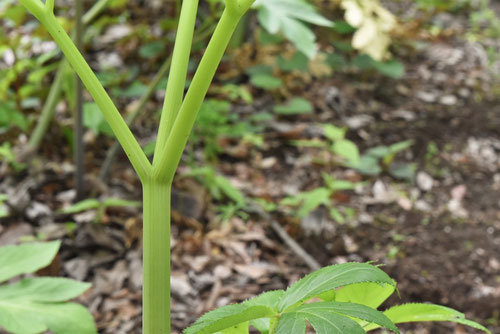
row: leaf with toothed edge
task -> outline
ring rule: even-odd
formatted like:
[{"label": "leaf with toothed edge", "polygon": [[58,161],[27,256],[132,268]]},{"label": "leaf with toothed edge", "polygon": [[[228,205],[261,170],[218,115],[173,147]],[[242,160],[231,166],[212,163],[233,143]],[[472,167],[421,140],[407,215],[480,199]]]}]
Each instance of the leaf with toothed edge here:
[{"label": "leaf with toothed edge", "polygon": [[280,312],[284,311],[293,306],[299,305],[307,300],[327,291],[335,289],[344,286],[357,283],[368,282],[383,284],[395,285],[395,282],[384,272],[377,267],[367,263],[344,263],[325,267],[304,277],[286,290],[280,301],[278,308]]}]

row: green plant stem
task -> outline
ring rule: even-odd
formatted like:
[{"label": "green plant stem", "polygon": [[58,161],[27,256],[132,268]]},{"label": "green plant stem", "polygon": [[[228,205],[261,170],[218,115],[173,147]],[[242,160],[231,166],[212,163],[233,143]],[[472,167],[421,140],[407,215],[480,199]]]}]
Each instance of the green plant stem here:
[{"label": "green plant stem", "polygon": [[171,185],[168,183],[159,183],[154,180],[146,180],[143,184],[143,334],[170,334],[170,207]]},{"label": "green plant stem", "polygon": [[278,322],[279,322],[279,318],[277,317],[273,317],[269,319],[270,321],[269,326],[269,330],[268,334],[274,334],[277,328]]},{"label": "green plant stem", "polygon": [[28,143],[30,150],[36,151],[40,145],[41,141],[47,130],[50,123],[53,118],[56,106],[59,100],[61,94],[62,84],[65,69],[64,67],[68,64],[64,61],[62,61],[58,67],[57,73],[53,83],[51,85],[47,99],[43,107],[40,117],[36,126],[32,133]]},{"label": "green plant stem", "polygon": [[[127,126],[131,126],[135,121],[141,112],[143,111],[146,104],[153,94],[161,79],[165,77],[171,65],[172,58],[173,57],[169,56],[162,65],[148,86],[146,91],[141,97],[135,108],[130,113],[126,119]],[[104,182],[108,178],[111,167],[120,148],[120,144],[115,141],[108,151],[102,165],[100,170],[99,177]]]},{"label": "green plant stem", "polygon": [[[68,65],[66,59],[62,59],[59,64],[56,76],[50,88],[49,93],[36,126],[31,135],[28,144],[29,151],[33,152],[37,151],[40,145],[41,141],[47,130],[53,117],[56,107],[61,95],[63,77]],[[87,25],[93,21],[107,6],[110,0],[100,0],[92,6],[85,14],[82,19],[84,25]]]},{"label": "green plant stem", "polygon": [[[181,10],[179,18],[179,23],[172,57],[172,61],[177,66],[171,67],[167,85],[166,92],[163,106],[161,116],[156,145],[155,152],[162,152],[163,148],[171,130],[182,102],[191,48],[198,5],[198,0],[184,0],[182,4]],[[153,166],[158,157],[155,153]]]},{"label": "green plant stem", "polygon": [[158,163],[153,166],[153,178],[162,182],[171,183],[183,151],[199,110],[227,46],[242,14],[225,8],[221,18],[204,54],[176,118],[171,132],[163,149],[159,152]]},{"label": "green plant stem", "polygon": [[[55,17],[52,12],[45,12],[37,17],[46,28],[59,46],[78,75],[100,108],[106,120],[112,129],[115,135],[125,151],[140,179],[145,181],[151,170],[151,165],[132,133],[99,81],[85,60]],[[29,10],[33,5],[34,1],[30,0],[20,0]],[[37,12],[39,11],[38,7],[34,7]]]}]

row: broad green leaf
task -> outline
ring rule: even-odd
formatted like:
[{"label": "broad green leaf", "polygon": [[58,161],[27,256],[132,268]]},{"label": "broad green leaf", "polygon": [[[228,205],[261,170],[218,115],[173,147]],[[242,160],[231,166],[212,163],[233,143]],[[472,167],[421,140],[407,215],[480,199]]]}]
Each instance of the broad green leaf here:
[{"label": "broad green leaf", "polygon": [[389,151],[394,154],[398,153],[407,149],[413,145],[413,141],[411,140],[408,140],[404,141],[398,142],[389,146]]},{"label": "broad green leaf", "polygon": [[364,282],[366,283],[361,283],[344,286],[336,291],[335,301],[342,302],[347,302],[365,305],[376,309],[395,291],[395,285],[371,283],[372,282]]},{"label": "broad green leaf", "polygon": [[400,62],[396,60],[390,60],[385,62],[375,61],[374,66],[380,73],[391,78],[397,79],[402,77],[405,73],[405,69],[404,65]]},{"label": "broad green leaf", "polygon": [[280,79],[267,74],[259,74],[255,75],[252,75],[250,79],[251,83],[256,87],[264,89],[269,90],[275,89],[280,87],[284,84],[283,83]]},{"label": "broad green leaf", "polygon": [[49,265],[57,253],[60,246],[60,241],[52,241],[54,242],[24,244],[16,246],[5,246],[0,248],[0,282],[3,282],[13,277],[21,274],[34,272]]},{"label": "broad green leaf", "polygon": [[190,327],[184,330],[184,334],[208,334],[215,333],[251,320],[274,316],[276,312],[265,306],[248,306],[241,304],[234,304],[219,308],[213,311],[207,313],[200,318]]},{"label": "broad green leaf", "polygon": [[282,56],[279,56],[276,61],[276,63],[280,69],[286,72],[296,71],[307,72],[309,60],[304,54],[300,52],[296,52],[290,59],[287,59]]},{"label": "broad green leaf", "polygon": [[334,25],[331,21],[318,14],[315,7],[303,0],[258,0],[253,4],[258,10],[258,18],[261,25],[270,33],[275,34],[280,31],[302,52],[310,58],[313,58],[317,52],[315,44],[315,34],[302,22],[323,26],[330,26]]},{"label": "broad green leaf", "polygon": [[390,165],[389,169],[389,173],[396,178],[405,180],[409,181],[413,180],[414,177],[416,172],[417,166],[417,164],[413,163],[394,163]]},{"label": "broad green leaf", "polygon": [[381,312],[369,307],[363,305],[350,303],[328,302],[318,302],[300,306],[300,307],[290,312],[298,315],[298,317],[294,317],[295,322],[300,319],[308,320],[315,329],[318,334],[343,333],[365,333],[360,325],[348,317],[351,317],[377,324],[399,334],[399,331],[392,321]]},{"label": "broad green leaf", "polygon": [[329,209],[329,212],[330,216],[332,219],[340,224],[344,224],[345,223],[345,219],[343,215],[342,215],[338,209],[332,207],[332,208]]},{"label": "broad green leaf", "polygon": [[326,124],[328,125],[323,126],[323,130],[325,137],[329,138],[333,142],[344,139],[347,129],[348,128],[343,128],[337,127],[331,124]]},{"label": "broad green leaf", "polygon": [[91,284],[64,278],[41,277],[39,278],[26,278],[16,283],[0,286],[0,300],[14,300],[17,302],[23,301],[42,302],[59,302],[68,300],[77,297],[89,288]]},{"label": "broad green leaf", "polygon": [[278,306],[279,301],[285,292],[284,290],[273,290],[261,294],[244,302],[245,305],[250,306],[255,306],[259,305],[262,306],[266,306],[272,309],[276,309]]},{"label": "broad green leaf", "polygon": [[287,289],[280,301],[278,309],[281,312],[295,305],[303,302],[324,292],[348,285],[363,282],[370,282],[394,285],[394,281],[384,272],[375,266],[365,263],[344,263],[325,267],[306,276]]},{"label": "broad green leaf", "polygon": [[277,328],[274,334],[304,334],[306,327],[305,319],[298,313],[293,312],[291,313],[286,313],[281,316],[279,320]]},{"label": "broad green leaf", "polygon": [[96,209],[100,208],[101,204],[97,199],[85,199],[70,206],[62,209],[59,211],[64,214],[72,214],[81,212],[89,210]]},{"label": "broad green leaf", "polygon": [[279,114],[288,115],[293,115],[308,114],[313,112],[313,107],[309,101],[303,98],[294,98],[287,103],[287,104],[275,106],[274,111]]},{"label": "broad green leaf", "polygon": [[[488,329],[476,322],[466,319],[464,314],[450,308],[433,304],[425,304],[412,303],[395,306],[383,312],[389,319],[395,323],[419,322],[434,321],[446,321],[458,323],[489,333],[491,332]],[[369,331],[380,327],[375,324],[370,324],[364,328]]]},{"label": "broad green leaf", "polygon": [[349,140],[344,139],[333,142],[335,143],[332,146],[332,151],[336,154],[346,159],[347,162],[354,165],[359,164],[360,158],[359,151],[357,147],[353,142]]},{"label": "broad green leaf", "polygon": [[81,305],[73,303],[50,303],[36,302],[23,299],[6,300],[0,299],[0,326],[12,333],[17,334],[29,334],[42,333],[48,329],[55,334],[92,334],[97,333],[93,319],[89,312]]},{"label": "broad green leaf", "polygon": [[365,175],[377,175],[381,173],[382,171],[381,166],[380,168],[378,159],[372,156],[368,155],[362,155],[358,164],[347,164],[349,167],[357,169],[359,172]]},{"label": "broad green leaf", "polygon": [[228,328],[219,332],[221,334],[248,334],[249,332],[249,322],[243,322],[238,325]]},{"label": "broad green leaf", "polygon": [[389,147],[385,146],[376,146],[365,151],[365,155],[368,155],[377,158],[382,158],[391,153]]}]

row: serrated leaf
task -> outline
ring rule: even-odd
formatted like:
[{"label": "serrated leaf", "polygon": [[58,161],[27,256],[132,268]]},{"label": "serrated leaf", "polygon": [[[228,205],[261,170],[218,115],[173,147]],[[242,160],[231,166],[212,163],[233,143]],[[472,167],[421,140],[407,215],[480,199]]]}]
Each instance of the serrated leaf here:
[{"label": "serrated leaf", "polygon": [[91,285],[88,283],[79,282],[74,280],[63,278],[42,277],[38,278],[26,278],[16,283],[0,286],[0,300],[32,301],[41,302],[59,302],[68,300],[78,296],[88,289]]},{"label": "serrated leaf", "polygon": [[[431,304],[409,303],[410,304],[397,305],[383,312],[389,319],[395,323],[419,322],[434,321],[446,321],[458,323],[489,333],[491,332],[488,329],[476,322],[466,319],[464,314],[453,309],[439,305]],[[369,331],[380,327],[375,324],[370,324],[364,328]]]},{"label": "serrated leaf", "polygon": [[400,333],[398,329],[392,321],[383,313],[371,307],[359,304],[344,302],[320,302],[318,303],[313,303],[304,305],[293,311],[295,312],[326,313],[335,313],[346,316],[377,324],[396,333]]},{"label": "serrated leaf", "polygon": [[294,325],[290,324],[286,326],[286,322],[291,322],[291,320],[284,320],[285,324],[280,327],[281,319],[278,324],[277,333],[281,330],[283,334],[286,327],[298,327],[297,333],[302,330],[301,326],[296,324],[301,320],[303,321],[308,320],[318,334],[342,334],[365,333],[362,327],[356,322],[348,317],[353,317],[362,320],[374,323],[391,330],[396,333],[400,333],[397,327],[381,312],[369,307],[363,305],[350,303],[328,302],[320,302],[303,305],[289,313],[297,315],[291,317]]},{"label": "serrated leaf", "polygon": [[89,312],[81,305],[73,303],[48,303],[36,302],[25,300],[2,300],[0,302],[0,326],[12,333],[17,334],[32,334],[44,332],[48,329],[55,334],[92,334],[97,333],[93,319]]},{"label": "serrated leaf", "polygon": [[316,333],[321,334],[364,334],[365,332],[359,324],[347,317],[330,312],[320,312],[312,314],[312,313],[307,314],[295,312],[285,313],[280,319],[275,334],[304,334],[306,327],[306,319],[311,323]]},{"label": "serrated leaf", "polygon": [[88,128],[94,132],[94,133],[98,134],[101,126],[104,121],[105,123],[104,117],[100,109],[96,103],[86,102],[83,106],[83,122],[84,126]]},{"label": "serrated leaf", "polygon": [[276,309],[278,305],[280,299],[283,295],[286,292],[283,290],[273,290],[261,294],[244,302],[245,305],[250,306],[255,306],[257,305],[266,306],[272,309]]},{"label": "serrated leaf", "polygon": [[286,313],[281,316],[278,323],[275,334],[304,334],[306,327],[305,319],[298,313],[293,312],[291,313]]},{"label": "serrated leaf", "polygon": [[0,248],[0,282],[3,282],[13,277],[21,274],[34,272],[49,265],[57,253],[60,246],[60,241],[52,241],[54,242],[40,243],[34,243],[10,246],[5,246]]},{"label": "serrated leaf", "polygon": [[334,25],[331,21],[318,14],[315,7],[303,0],[257,0],[253,6],[258,9],[258,18],[261,25],[269,32],[274,34],[280,31],[302,52],[310,58],[314,57],[316,53],[315,38],[314,33],[302,22],[323,26],[330,26]]},{"label": "serrated leaf", "polygon": [[325,267],[306,276],[287,289],[280,301],[278,309],[281,312],[295,305],[303,302],[324,292],[348,285],[357,283],[366,282],[382,283],[394,285],[394,281],[384,272],[378,268],[372,265],[364,263],[344,263]]},{"label": "serrated leaf", "polygon": [[373,308],[377,308],[395,291],[395,285],[381,284],[367,282],[365,283],[361,283],[348,285],[337,290],[335,296],[335,301],[342,302],[347,302],[365,305]]},{"label": "serrated leaf", "polygon": [[224,334],[248,334],[249,332],[249,322],[245,322],[229,328],[228,328],[217,333]]},{"label": "serrated leaf", "polygon": [[200,318],[190,327],[184,330],[184,334],[207,334],[214,333],[251,320],[267,317],[273,317],[276,313],[268,307],[259,305],[255,306],[249,306],[241,304],[235,304],[222,307],[207,313]]}]

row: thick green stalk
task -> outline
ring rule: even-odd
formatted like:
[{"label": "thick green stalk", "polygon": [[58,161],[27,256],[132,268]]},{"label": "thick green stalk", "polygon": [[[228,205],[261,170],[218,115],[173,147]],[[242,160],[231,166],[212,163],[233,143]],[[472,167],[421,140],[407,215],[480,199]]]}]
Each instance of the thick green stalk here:
[{"label": "thick green stalk", "polygon": [[151,165],[147,158],[120,114],[97,78],[87,63],[57,20],[52,12],[45,11],[41,14],[37,6],[33,7],[35,2],[31,0],[20,0],[28,9],[35,8],[36,12],[33,12],[42,23],[57,43],[74,69],[75,70],[101,110],[106,120],[112,129],[115,135],[125,151],[141,180],[145,180],[149,174],[151,169]]},{"label": "thick green stalk", "polygon": [[171,185],[166,183],[158,183],[153,180],[148,180],[143,183],[143,334],[170,334],[170,207]]},{"label": "thick green stalk", "polygon": [[159,152],[159,156],[155,154],[153,164],[160,158],[167,138],[168,138],[182,102],[191,48],[198,5],[198,0],[184,0],[182,6],[179,19],[179,23],[172,58],[172,62],[177,66],[171,67],[167,84],[165,97],[160,122],[155,150],[155,152]]},{"label": "thick green stalk", "polygon": [[172,182],[173,177],[181,157],[199,110],[227,46],[242,14],[225,8],[221,18],[204,54],[174,123],[172,130],[164,147],[163,152],[159,152],[160,156],[157,163],[153,167],[153,177],[161,182]]}]

